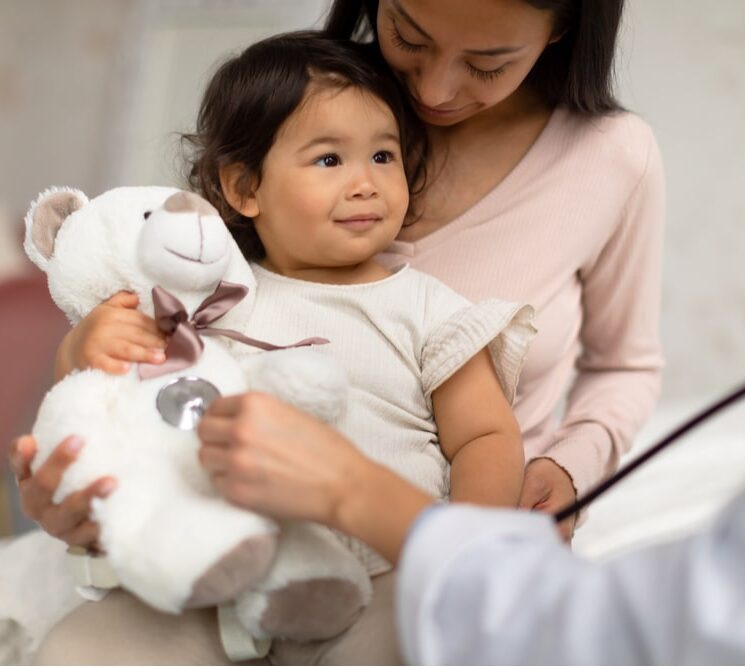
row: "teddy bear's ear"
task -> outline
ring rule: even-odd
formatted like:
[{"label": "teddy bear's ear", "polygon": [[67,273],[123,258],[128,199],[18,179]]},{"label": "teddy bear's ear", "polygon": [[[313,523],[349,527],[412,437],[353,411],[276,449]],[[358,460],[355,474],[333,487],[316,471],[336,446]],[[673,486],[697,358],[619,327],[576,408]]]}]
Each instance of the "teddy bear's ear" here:
[{"label": "teddy bear's ear", "polygon": [[44,271],[48,262],[53,253],[56,237],[60,228],[69,215],[89,202],[84,192],[70,188],[51,188],[41,194],[32,204],[25,218],[26,232],[24,247],[27,254],[32,261]]}]

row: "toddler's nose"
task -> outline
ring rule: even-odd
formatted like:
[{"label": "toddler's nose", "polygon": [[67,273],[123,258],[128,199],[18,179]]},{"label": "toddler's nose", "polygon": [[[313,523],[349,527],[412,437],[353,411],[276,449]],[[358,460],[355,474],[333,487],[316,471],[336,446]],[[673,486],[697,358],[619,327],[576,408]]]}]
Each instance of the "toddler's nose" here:
[{"label": "toddler's nose", "polygon": [[370,172],[370,168],[366,166],[355,173],[353,178],[350,183],[349,193],[353,199],[366,199],[377,195],[377,186],[373,176]]}]

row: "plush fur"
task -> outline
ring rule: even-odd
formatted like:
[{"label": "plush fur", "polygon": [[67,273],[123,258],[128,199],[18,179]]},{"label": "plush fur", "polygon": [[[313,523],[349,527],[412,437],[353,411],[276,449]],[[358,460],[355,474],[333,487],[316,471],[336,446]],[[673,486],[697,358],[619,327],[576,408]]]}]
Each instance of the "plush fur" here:
[{"label": "plush fur", "polygon": [[[39,449],[32,465],[36,471],[63,437],[78,433],[86,442],[77,459],[67,470],[54,496],[56,502],[105,475],[115,476],[119,485],[108,498],[93,501],[92,519],[101,524],[101,543],[123,586],[158,609],[172,613],[190,607],[218,604],[237,598],[239,618],[255,637],[326,638],[344,629],[370,599],[371,587],[364,569],[325,528],[306,524],[277,525],[274,521],[225,502],[215,491],[197,459],[199,443],[194,431],[175,428],[162,419],[156,408],[157,393],[169,382],[184,375],[208,380],[225,396],[253,389],[272,393],[331,422],[345,408],[345,375],[326,357],[306,348],[263,353],[223,337],[203,337],[204,353],[192,367],[141,381],[136,366],[125,376],[110,376],[96,369],[73,373],[53,387],[43,401],[33,430]],[[152,287],[159,284],[183,302],[190,315],[222,280],[247,286],[250,294],[213,325],[246,332],[255,296],[255,278],[216,211],[197,195],[165,187],[116,188],[90,200],[79,190],[53,188],[41,194],[26,214],[26,253],[47,274],[51,296],[74,325],[119,289],[136,292],[143,312],[153,316]]]}]

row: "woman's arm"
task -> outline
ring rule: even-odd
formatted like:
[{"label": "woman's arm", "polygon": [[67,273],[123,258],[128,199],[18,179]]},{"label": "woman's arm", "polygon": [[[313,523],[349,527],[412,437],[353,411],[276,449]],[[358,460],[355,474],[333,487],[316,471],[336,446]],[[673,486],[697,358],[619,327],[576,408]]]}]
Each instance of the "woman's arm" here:
[{"label": "woman's arm", "polygon": [[[534,506],[542,490],[550,496],[555,485],[570,476],[577,493],[582,494],[613,471],[655,405],[661,382],[662,355],[659,337],[659,322],[664,211],[664,176],[659,152],[650,131],[644,138],[648,143],[638,180],[619,216],[615,230],[597,255],[581,267],[583,319],[580,335],[583,351],[577,363],[577,375],[569,393],[564,417],[544,455],[551,460],[532,470],[533,464],[527,467],[525,490],[531,497],[525,499],[524,506]],[[555,511],[572,500],[559,492],[543,508]]]},{"label": "woman's arm", "polygon": [[268,394],[249,393],[242,395],[215,399],[200,422],[197,432],[203,444],[200,453],[200,460],[223,496],[237,505],[279,518],[311,520],[325,524],[366,542],[391,563],[397,561],[409,528],[422,510],[435,500],[388,469],[368,459],[335,429]]},{"label": "woman's arm", "polygon": [[522,486],[524,459],[523,448],[519,426],[503,393],[488,350],[484,349],[433,392],[432,399],[442,451],[451,463],[451,501],[488,505],[517,506]]}]

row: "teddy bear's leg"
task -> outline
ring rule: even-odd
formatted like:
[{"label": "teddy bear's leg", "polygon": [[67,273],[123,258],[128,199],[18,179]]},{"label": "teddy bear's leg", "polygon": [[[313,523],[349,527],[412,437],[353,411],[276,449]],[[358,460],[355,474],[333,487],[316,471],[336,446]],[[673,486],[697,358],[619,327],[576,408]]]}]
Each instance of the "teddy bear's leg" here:
[{"label": "teddy bear's leg", "polygon": [[227,553],[219,558],[193,585],[190,597],[184,604],[184,608],[196,608],[217,605],[233,598],[241,591],[264,575],[269,567],[275,554],[276,546],[276,537],[267,533],[244,538]]},{"label": "teddy bear's leg", "polygon": [[272,563],[277,545],[276,526],[273,522],[247,511],[235,507],[216,497],[205,497],[186,485],[183,480],[163,469],[137,479],[137,483],[123,484],[105,501],[94,501],[94,516],[102,526],[101,543],[121,581],[122,585],[156,608],[170,612],[177,612],[185,608],[215,605],[232,598],[248,585],[262,578]]},{"label": "teddy bear's leg", "polygon": [[323,639],[335,636],[351,625],[371,599],[372,589],[368,574],[361,564],[327,528],[307,523],[289,523],[281,527],[277,557],[267,576],[257,585],[251,587],[239,595],[236,601],[236,610],[239,620],[255,639],[284,638],[300,641]]},{"label": "teddy bear's leg", "polygon": [[[221,500],[213,517],[205,517],[214,527],[221,526],[237,539],[231,549],[226,543],[225,550],[209,566],[192,585],[191,594],[184,604],[184,608],[195,608],[207,606],[213,606],[234,598],[238,593],[265,576],[275,557],[277,545],[277,536],[272,523],[250,512],[229,506]],[[211,529],[212,537],[205,535],[205,539],[212,540],[213,544],[220,541],[221,536],[213,535],[215,531]]]}]

